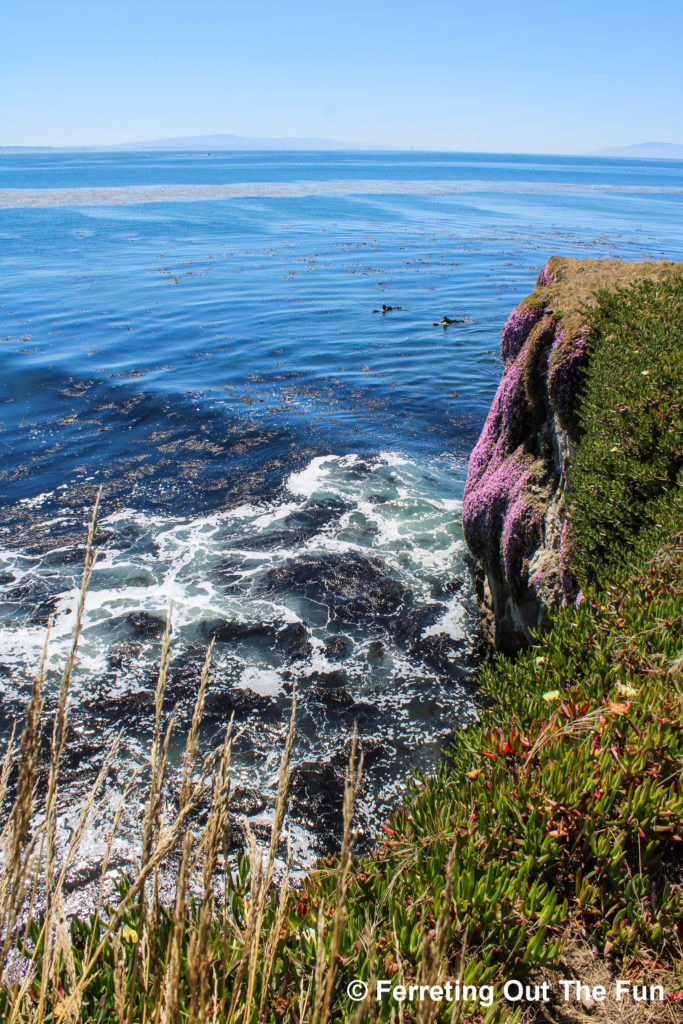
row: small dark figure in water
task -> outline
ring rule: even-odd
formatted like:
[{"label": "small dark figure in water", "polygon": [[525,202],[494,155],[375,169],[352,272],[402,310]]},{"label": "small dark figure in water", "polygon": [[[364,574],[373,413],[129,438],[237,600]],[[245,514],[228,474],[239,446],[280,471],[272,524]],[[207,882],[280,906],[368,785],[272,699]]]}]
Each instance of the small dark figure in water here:
[{"label": "small dark figure in water", "polygon": [[381,312],[383,315],[389,312],[401,310],[404,308],[400,306],[390,306],[382,302],[381,309],[374,309],[373,313]]},{"label": "small dark figure in water", "polygon": [[456,319],[450,318],[446,315],[444,315],[441,321],[433,323],[433,326],[441,326],[445,328],[450,325],[463,323],[464,321],[460,319]]}]

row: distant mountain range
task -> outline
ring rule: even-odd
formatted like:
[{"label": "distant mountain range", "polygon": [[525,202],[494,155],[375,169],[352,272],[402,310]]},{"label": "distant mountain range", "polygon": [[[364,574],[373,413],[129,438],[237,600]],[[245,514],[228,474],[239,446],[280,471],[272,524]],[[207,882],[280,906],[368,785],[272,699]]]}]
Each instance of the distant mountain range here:
[{"label": "distant mountain range", "polygon": [[[227,134],[174,137],[106,145],[68,146],[61,147],[43,146],[0,146],[0,153],[82,152],[133,151],[179,151],[200,152],[265,150],[278,151],[294,150],[305,151],[393,151],[396,147],[347,142],[334,139],[289,137],[252,137]],[[683,144],[653,142],[599,150],[589,155],[626,158],[683,159]]]},{"label": "distant mountain range", "polygon": [[25,146],[0,147],[0,152],[49,152],[72,151],[82,152],[121,151],[202,151],[259,150],[383,150],[391,147],[346,142],[330,139],[286,137],[282,138],[266,137],[247,137],[228,134],[213,134],[200,136],[176,137],[108,145],[71,146],[67,147]]},{"label": "distant mountain range", "polygon": [[683,159],[683,145],[679,144],[658,142],[651,142],[615,148],[608,148],[597,151],[594,155],[599,156],[609,156],[627,158],[673,159]]}]

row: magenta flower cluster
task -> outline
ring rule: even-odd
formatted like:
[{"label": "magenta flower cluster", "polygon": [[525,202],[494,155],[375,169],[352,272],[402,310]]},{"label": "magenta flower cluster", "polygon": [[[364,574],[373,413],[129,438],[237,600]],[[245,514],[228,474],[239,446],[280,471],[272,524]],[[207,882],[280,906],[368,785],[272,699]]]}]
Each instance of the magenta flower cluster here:
[{"label": "magenta flower cluster", "polygon": [[[501,335],[501,352],[505,365],[503,375],[481,435],[471,455],[463,505],[463,523],[465,538],[473,554],[485,563],[487,571],[506,581],[511,593],[518,595],[525,585],[539,598],[544,575],[540,568],[527,583],[528,561],[542,543],[544,524],[543,506],[534,501],[531,491],[534,458],[526,445],[539,411],[530,408],[524,377],[525,366],[533,341],[530,335],[544,313],[543,304],[533,306],[524,301],[509,315]],[[552,339],[547,382],[548,397],[562,427],[572,435],[576,426],[578,399],[584,382],[589,353],[588,339],[583,332],[577,336],[560,329]],[[568,526],[566,520],[562,528],[559,573],[564,604],[577,600],[578,587],[569,567]],[[539,277],[538,287],[546,286],[556,279],[556,273],[547,263]]]},{"label": "magenta flower cluster", "polygon": [[531,309],[523,304],[513,310],[503,327],[501,335],[501,356],[506,364],[517,357],[530,332],[542,315],[542,308]]},{"label": "magenta flower cluster", "polygon": [[[497,467],[484,474],[477,486],[470,486],[469,476],[465,492],[463,510],[463,523],[465,538],[470,548],[475,555],[485,560],[490,567],[501,567],[501,542],[505,533],[504,549],[507,553],[507,564],[516,563],[518,556],[515,529],[525,518],[523,496],[529,478],[528,459],[521,451],[517,451],[499,463]],[[522,532],[525,538],[527,531],[525,522]]]},{"label": "magenta flower cluster", "polygon": [[503,566],[506,579],[513,593],[519,590],[525,574],[524,562],[539,546],[542,534],[543,518],[538,509],[526,499],[525,490],[528,480],[527,476],[510,505],[503,524],[502,541]]},{"label": "magenta flower cluster", "polygon": [[[530,413],[522,378],[525,353],[523,344],[514,362],[508,361],[482,433],[471,455],[464,497],[463,520],[465,538],[472,552],[505,577],[511,587],[517,589],[524,561],[538,545],[542,524],[542,515],[528,501],[527,493],[530,477],[531,458],[524,450],[522,443],[528,428]],[[534,323],[524,316],[518,323],[525,323],[527,335]]]},{"label": "magenta flower cluster", "polygon": [[546,263],[540,274],[537,282],[537,286],[547,286],[556,280],[556,271],[549,268],[549,263]]},{"label": "magenta flower cluster", "polygon": [[552,404],[558,416],[561,426],[573,434],[576,427],[577,400],[583,388],[585,377],[585,372],[589,357],[589,343],[585,335],[581,335],[569,342],[565,331],[560,331],[553,345],[548,378],[548,390]]},{"label": "magenta flower cluster", "polygon": [[544,577],[543,568],[539,567],[530,579],[529,584],[530,589],[538,596],[540,589]]},{"label": "magenta flower cluster", "polygon": [[523,360],[519,359],[514,363],[506,368],[490,409],[484,428],[470,458],[467,488],[475,487],[484,475],[491,476],[512,453],[524,438],[528,421],[529,409],[522,380]]}]

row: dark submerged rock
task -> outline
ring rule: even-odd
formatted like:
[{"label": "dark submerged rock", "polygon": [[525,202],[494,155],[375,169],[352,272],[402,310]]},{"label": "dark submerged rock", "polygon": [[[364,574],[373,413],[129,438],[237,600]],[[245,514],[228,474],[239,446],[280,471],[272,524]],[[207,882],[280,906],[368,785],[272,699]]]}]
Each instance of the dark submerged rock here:
[{"label": "dark submerged rock", "polygon": [[287,654],[290,661],[303,660],[307,659],[312,654],[313,648],[312,644],[307,640],[300,641],[296,641],[290,644],[287,649]]},{"label": "dark submerged rock", "polygon": [[337,847],[341,839],[343,828],[343,810],[344,772],[330,762],[305,762],[292,772],[290,783],[290,793],[292,806],[296,815],[306,821],[317,834],[322,848],[330,852]]},{"label": "dark submerged rock", "polygon": [[384,659],[385,648],[383,643],[379,640],[372,640],[368,646],[366,654],[366,659],[369,664],[378,664]]},{"label": "dark submerged rock", "polygon": [[129,672],[136,664],[143,649],[143,645],[140,641],[130,640],[116,645],[110,652],[107,657],[107,662],[111,669],[117,671]]},{"label": "dark submerged rock", "polygon": [[202,623],[202,632],[208,632],[209,637],[220,643],[233,643],[248,640],[276,642],[277,638],[277,626],[273,623],[259,621],[253,622],[247,622],[219,620],[206,625]]},{"label": "dark submerged rock", "polygon": [[[383,763],[387,764],[391,756],[386,744],[373,737],[359,737],[357,742],[356,757],[363,756],[363,771],[375,769]],[[331,762],[337,769],[345,772],[351,755],[352,742],[349,738],[340,750],[332,756]]]},{"label": "dark submerged rock", "polygon": [[236,813],[243,814],[249,817],[258,813],[264,810],[266,806],[266,800],[252,791],[240,786],[231,791],[229,805],[231,810]]},{"label": "dark submerged rock", "polygon": [[419,658],[427,665],[443,675],[459,674],[458,658],[467,646],[465,640],[457,640],[444,633],[438,633],[419,638],[411,646],[411,654]]},{"label": "dark submerged rock", "polygon": [[310,674],[307,678],[315,685],[325,689],[331,689],[347,685],[347,678],[346,673],[342,670],[333,670],[331,671],[316,671]]},{"label": "dark submerged rock", "polygon": [[47,625],[50,619],[54,617],[59,600],[65,591],[58,589],[59,585],[58,581],[48,580],[40,578],[30,578],[12,586],[15,578],[7,573],[9,587],[5,596],[8,601],[19,605],[20,611],[28,623],[41,626]]},{"label": "dark submerged rock", "polygon": [[397,619],[394,631],[398,639],[406,643],[416,642],[421,636],[423,630],[432,624],[445,609],[442,604],[432,603],[419,608],[415,609],[401,616]]},{"label": "dark submerged rock", "polygon": [[443,595],[450,595],[458,593],[464,585],[463,577],[455,576],[449,579],[443,584],[442,591]]},{"label": "dark submerged rock", "polygon": [[316,671],[308,677],[312,684],[308,691],[309,696],[327,705],[334,705],[347,706],[354,703],[353,699],[345,687],[347,683],[346,674],[340,670],[327,671],[329,672]]},{"label": "dark submerged rock", "polygon": [[312,699],[317,700],[329,708],[348,708],[355,703],[353,698],[349,692],[343,687],[330,688],[320,684],[315,684],[309,691],[309,695]]},{"label": "dark submerged rock", "polygon": [[252,622],[241,622],[216,619],[203,622],[200,628],[201,635],[207,642],[212,639],[219,643],[254,646],[269,650],[281,649],[289,660],[301,660],[310,656],[312,649],[305,626],[300,622],[286,622],[279,620],[271,622],[258,621]]},{"label": "dark submerged rock", "polygon": [[137,611],[112,618],[109,622],[109,626],[113,630],[123,627],[127,632],[131,633],[137,638],[144,640],[155,639],[163,635],[166,625],[166,620],[145,611]]},{"label": "dark submerged rock", "polygon": [[325,656],[329,659],[333,660],[342,659],[348,655],[350,642],[346,637],[339,635],[331,635],[328,639],[324,649]]},{"label": "dark submerged rock", "polygon": [[231,547],[249,550],[270,550],[285,546],[294,546],[302,543],[316,535],[328,525],[350,509],[349,504],[333,499],[308,502],[305,506],[292,512],[283,520],[279,529],[273,532],[243,535],[235,540]]},{"label": "dark submerged rock", "polygon": [[399,610],[408,606],[412,600],[412,594],[399,583],[386,575],[377,564],[356,553],[303,556],[270,570],[265,576],[261,586],[266,592],[275,594],[294,593],[326,605],[332,618],[339,621],[358,622],[365,620],[380,619],[395,615]]}]

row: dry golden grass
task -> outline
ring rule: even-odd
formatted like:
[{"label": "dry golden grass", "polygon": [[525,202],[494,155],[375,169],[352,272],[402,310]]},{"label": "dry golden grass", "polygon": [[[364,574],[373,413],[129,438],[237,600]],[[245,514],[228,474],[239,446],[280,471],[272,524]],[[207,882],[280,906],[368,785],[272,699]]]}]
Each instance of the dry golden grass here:
[{"label": "dry golden grass", "polygon": [[[562,959],[555,972],[555,978],[574,979],[590,990],[602,985],[606,993],[604,1001],[597,1001],[581,989],[582,998],[573,998],[575,991],[572,987],[572,998],[565,1001],[561,987],[555,982],[551,990],[553,994],[550,1002],[527,1008],[522,1015],[521,1024],[680,1024],[683,1014],[680,1002],[658,1000],[638,1002],[627,996],[618,1001],[615,994],[617,976],[614,969],[585,942],[574,936],[570,936]],[[647,968],[647,985],[660,985],[665,992],[675,992],[678,980],[671,971],[654,963]],[[637,968],[626,965],[619,971],[618,978],[640,983],[643,979],[643,964]]]},{"label": "dry golden grass", "polygon": [[578,333],[586,321],[581,307],[594,305],[596,292],[603,289],[613,290],[627,286],[645,278],[663,281],[683,272],[683,264],[670,261],[652,261],[634,262],[614,260],[592,260],[555,256],[548,261],[547,268],[555,274],[555,279],[547,285],[537,288],[526,301],[532,305],[539,302],[562,318],[562,326],[571,333]]}]

